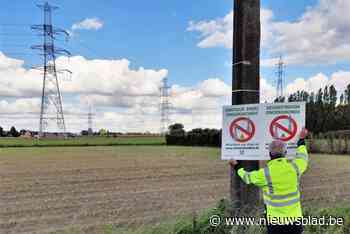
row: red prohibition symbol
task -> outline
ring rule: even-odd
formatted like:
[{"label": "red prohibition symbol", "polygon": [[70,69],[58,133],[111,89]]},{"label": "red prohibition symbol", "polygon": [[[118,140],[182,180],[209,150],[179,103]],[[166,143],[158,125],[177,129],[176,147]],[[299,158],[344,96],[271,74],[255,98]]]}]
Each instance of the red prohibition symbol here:
[{"label": "red prohibition symbol", "polygon": [[[297,124],[296,122],[291,116],[287,115],[280,115],[273,119],[270,125],[270,133],[273,138],[276,139],[283,141],[288,141],[290,140],[296,135],[297,131]],[[280,130],[281,134],[277,134]],[[287,122],[287,127],[286,125]]]},{"label": "red prohibition symbol", "polygon": [[255,133],[255,126],[253,122],[253,121],[248,118],[244,117],[240,117],[236,119],[232,121],[232,122],[229,129],[231,137],[236,141],[242,143],[249,141],[254,135]]}]

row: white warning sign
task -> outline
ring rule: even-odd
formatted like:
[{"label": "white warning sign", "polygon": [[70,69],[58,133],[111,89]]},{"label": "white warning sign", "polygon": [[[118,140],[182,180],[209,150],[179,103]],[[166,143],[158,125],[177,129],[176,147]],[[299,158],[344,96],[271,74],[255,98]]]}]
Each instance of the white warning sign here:
[{"label": "white warning sign", "polygon": [[261,151],[260,147],[262,146],[260,142],[263,136],[260,134],[264,133],[258,128],[261,128],[261,120],[259,120],[260,110],[261,106],[258,104],[251,104],[249,105],[245,105],[227,106],[223,108],[223,117],[222,140],[222,159],[226,160],[234,158],[237,159],[252,160],[256,160],[261,159]]},{"label": "white warning sign", "polygon": [[297,142],[299,138],[299,134],[302,128],[305,127],[305,102],[294,102],[292,103],[286,103],[264,104],[263,114],[265,121],[265,137],[264,135],[266,153],[268,153],[268,145],[273,139],[277,139],[282,141],[287,144],[287,156],[292,157],[296,154]]},{"label": "white warning sign", "polygon": [[274,139],[277,139],[286,142],[287,145],[288,155],[295,155],[296,143],[298,139],[298,134],[305,125],[305,102],[299,102],[297,103],[253,104],[245,105],[224,106],[223,110],[222,147],[222,152],[221,156],[223,160],[233,159],[244,160],[269,160],[268,144]]}]

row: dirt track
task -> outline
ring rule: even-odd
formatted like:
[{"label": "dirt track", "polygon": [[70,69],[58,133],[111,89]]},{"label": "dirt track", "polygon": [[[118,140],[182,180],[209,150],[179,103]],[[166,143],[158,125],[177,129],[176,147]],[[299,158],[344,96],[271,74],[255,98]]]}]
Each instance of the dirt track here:
[{"label": "dirt track", "polygon": [[[221,162],[218,158],[218,149],[175,147],[150,147],[143,147],[36,148],[10,149],[4,149],[0,151],[0,233],[22,233],[29,232],[44,233],[78,227],[82,231],[91,233],[100,232],[104,224],[109,223],[124,226],[131,226],[161,222],[175,217],[182,214],[186,214],[212,206],[220,199],[228,196],[228,169],[225,163]],[[303,188],[306,201],[318,197],[323,197],[335,199],[350,198],[350,157],[314,157],[310,170],[303,180]]]}]

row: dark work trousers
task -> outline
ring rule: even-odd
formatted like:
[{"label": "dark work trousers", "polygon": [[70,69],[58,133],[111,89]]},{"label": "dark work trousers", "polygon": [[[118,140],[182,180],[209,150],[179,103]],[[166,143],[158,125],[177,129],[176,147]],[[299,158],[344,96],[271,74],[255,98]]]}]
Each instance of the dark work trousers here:
[{"label": "dark work trousers", "polygon": [[[303,226],[301,225],[292,224],[284,225],[272,225],[268,224],[266,225],[267,229],[267,234],[302,234],[303,232]],[[265,213],[264,215],[267,220],[266,211],[266,205],[265,208]]]},{"label": "dark work trousers", "polygon": [[302,225],[288,224],[290,225],[267,225],[267,233],[270,234],[302,234],[303,230],[303,229]]}]

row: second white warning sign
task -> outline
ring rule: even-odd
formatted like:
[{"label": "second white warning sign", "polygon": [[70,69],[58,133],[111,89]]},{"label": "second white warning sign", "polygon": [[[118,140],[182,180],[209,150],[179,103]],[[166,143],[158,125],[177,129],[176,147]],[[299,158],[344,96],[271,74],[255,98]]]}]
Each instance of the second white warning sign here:
[{"label": "second white warning sign", "polygon": [[279,140],[285,142],[287,146],[287,156],[291,156],[295,155],[296,143],[298,139],[298,134],[305,125],[305,102],[298,102],[294,103],[285,103],[237,105],[231,106],[225,106],[223,109],[222,147],[222,160],[232,159],[245,160],[269,160],[268,146],[272,140]]}]

